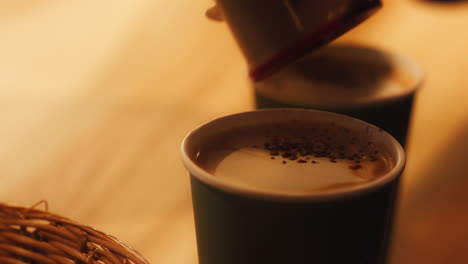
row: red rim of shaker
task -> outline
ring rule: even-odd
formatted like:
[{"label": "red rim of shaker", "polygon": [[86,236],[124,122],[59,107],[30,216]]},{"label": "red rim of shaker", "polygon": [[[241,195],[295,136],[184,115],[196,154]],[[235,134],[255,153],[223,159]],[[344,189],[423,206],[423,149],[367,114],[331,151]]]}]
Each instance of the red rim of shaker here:
[{"label": "red rim of shaker", "polygon": [[361,5],[349,10],[341,16],[325,24],[316,31],[308,36],[296,41],[283,51],[277,54],[270,59],[255,68],[250,70],[249,74],[251,79],[256,82],[264,79],[280,69],[284,66],[298,59],[313,49],[330,42],[356,26],[364,21],[379,9],[383,4],[379,1],[374,1],[365,5]]}]

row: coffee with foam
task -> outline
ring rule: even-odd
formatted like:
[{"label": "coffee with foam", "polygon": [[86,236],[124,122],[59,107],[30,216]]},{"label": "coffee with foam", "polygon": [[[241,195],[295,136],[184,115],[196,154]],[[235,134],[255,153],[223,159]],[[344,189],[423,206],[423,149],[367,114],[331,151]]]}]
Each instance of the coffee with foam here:
[{"label": "coffee with foam", "polygon": [[405,58],[371,48],[343,44],[324,47],[293,65],[286,68],[265,80],[254,84],[255,92],[259,100],[268,100],[275,101],[277,105],[302,106],[310,108],[329,110],[358,107],[391,99],[401,97],[414,91],[421,77],[419,71],[415,65]]},{"label": "coffee with foam", "polygon": [[214,264],[263,263],[385,263],[395,204],[401,174],[405,165],[404,149],[387,133],[368,123],[343,115],[320,111],[300,109],[269,109],[230,115],[213,120],[192,131],[184,140],[182,147],[182,159],[190,174],[191,190],[200,263]]},{"label": "coffee with foam", "polygon": [[282,121],[241,127],[214,135],[199,150],[196,156],[196,163],[215,177],[227,183],[244,189],[279,194],[288,194],[299,195],[345,189],[368,183],[380,178],[392,169],[395,163],[385,149],[371,141],[367,137],[333,122],[292,122]]}]

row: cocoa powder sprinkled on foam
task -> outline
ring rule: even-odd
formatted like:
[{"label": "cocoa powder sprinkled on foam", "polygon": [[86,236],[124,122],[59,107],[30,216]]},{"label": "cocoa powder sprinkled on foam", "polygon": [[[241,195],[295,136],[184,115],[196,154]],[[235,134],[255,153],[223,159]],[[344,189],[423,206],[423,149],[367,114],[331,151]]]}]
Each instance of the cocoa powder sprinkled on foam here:
[{"label": "cocoa powder sprinkled on foam", "polygon": [[[373,148],[373,142],[360,143],[357,137],[349,135],[345,142],[334,142],[333,135],[327,128],[319,133],[311,133],[315,136],[266,136],[266,142],[262,145],[269,153],[272,159],[279,157],[283,164],[287,164],[286,160],[294,161],[303,164],[310,163],[312,164],[319,163],[315,160],[311,160],[311,157],[326,158],[332,163],[337,163],[346,160],[356,163],[349,168],[356,171],[360,169],[364,166],[360,163],[365,160],[378,161],[377,155],[379,152]],[[345,145],[355,145],[362,144],[362,146],[357,148],[346,148]],[[348,129],[343,127],[343,131],[348,135],[352,132]]]}]

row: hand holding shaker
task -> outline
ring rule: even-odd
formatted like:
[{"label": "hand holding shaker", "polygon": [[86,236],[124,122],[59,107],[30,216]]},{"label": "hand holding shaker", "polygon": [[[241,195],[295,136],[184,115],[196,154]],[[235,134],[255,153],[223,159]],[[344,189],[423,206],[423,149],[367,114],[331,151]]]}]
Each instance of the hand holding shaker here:
[{"label": "hand holding shaker", "polygon": [[325,1],[311,0],[216,0],[217,9],[211,9],[207,14],[210,18],[224,19],[230,28],[248,63],[250,76],[254,81],[261,80],[290,63],[300,58],[315,48],[327,43],[359,24],[371,15],[382,6],[381,0],[329,0]]}]

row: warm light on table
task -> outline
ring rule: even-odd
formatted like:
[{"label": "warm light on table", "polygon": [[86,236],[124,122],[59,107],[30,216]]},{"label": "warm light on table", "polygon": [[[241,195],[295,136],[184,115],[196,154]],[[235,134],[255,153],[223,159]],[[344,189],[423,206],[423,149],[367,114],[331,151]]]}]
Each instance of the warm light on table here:
[{"label": "warm light on table", "polygon": [[[196,249],[188,177],[179,159],[179,145],[185,134],[199,124],[221,115],[253,109],[251,96],[246,79],[246,68],[239,51],[225,25],[204,18],[205,9],[212,4],[211,0],[188,1],[150,0],[88,1],[69,2],[43,1],[32,3],[0,2],[0,145],[0,201],[27,206],[43,199],[48,201],[51,210],[115,235],[136,248],[153,263],[196,263]],[[468,52],[468,35],[465,28],[468,21],[468,5],[459,4],[447,6],[428,4],[420,1],[388,0],[377,15],[337,41],[362,43],[410,56],[420,63],[428,77],[418,96],[408,150],[408,166],[405,175],[392,263],[416,263],[435,264],[468,262],[468,195],[467,160],[464,155],[468,145],[468,109],[465,104],[468,97]]]}]

